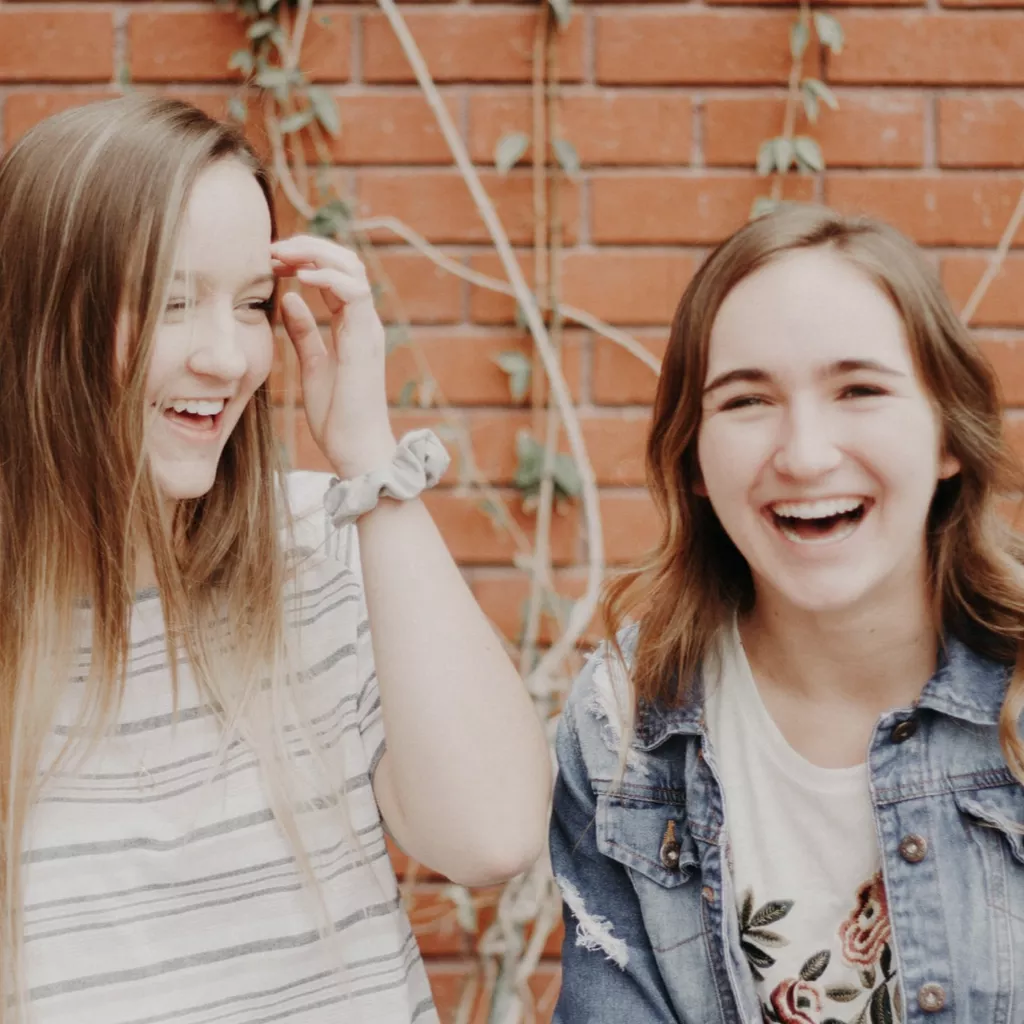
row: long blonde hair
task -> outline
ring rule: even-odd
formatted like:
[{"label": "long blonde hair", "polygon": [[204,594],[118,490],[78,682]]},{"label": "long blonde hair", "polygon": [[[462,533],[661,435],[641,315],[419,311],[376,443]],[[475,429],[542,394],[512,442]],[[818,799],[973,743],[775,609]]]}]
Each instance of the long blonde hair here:
[{"label": "long blonde hair", "polygon": [[[220,714],[227,734],[237,728],[256,748],[273,808],[307,879],[313,875],[300,838],[287,765],[289,754],[276,717],[289,674],[282,592],[289,574],[279,533],[286,519],[266,385],[258,390],[226,444],[213,488],[201,498],[180,502],[169,518],[145,468],[146,375],[154,333],[163,311],[185,208],[196,177],[218,160],[237,159],[251,170],[274,214],[269,176],[241,134],[186,104],[165,99],[129,97],[64,112],[31,129],[0,162],[0,594],[0,868],[3,884],[1,1006],[14,999],[5,1021],[24,1013],[20,959],[22,890],[20,861],[31,809],[39,793],[41,752],[62,694],[74,645],[81,638],[92,646],[79,734],[86,743],[96,742],[111,722],[125,687],[139,533],[152,554],[163,607],[172,674],[180,652],[186,653],[201,693]],[[91,607],[91,637],[75,638],[75,609],[85,599]],[[119,327],[128,340],[120,368],[114,350]]]},{"label": "long blonde hair", "polygon": [[1003,437],[998,386],[992,369],[951,307],[935,273],[916,247],[896,230],[868,218],[848,218],[819,207],[793,205],[747,224],[712,253],[685,291],[676,312],[657,391],[646,453],[647,482],[663,527],[655,550],[639,565],[607,583],[601,606],[608,643],[622,656],[614,636],[630,618],[641,619],[630,671],[636,712],[640,702],[675,703],[684,698],[728,616],[752,606],[755,594],[749,568],[706,501],[694,489],[699,477],[696,451],[712,324],[726,296],[743,279],[786,252],[829,247],[867,274],[893,302],[905,325],[915,363],[939,413],[946,450],[960,461],[961,471],[954,479],[939,484],[929,514],[927,543],[935,621],[981,654],[1015,667],[1001,713],[999,737],[1009,767],[1024,784],[1024,744],[1017,726],[1024,708],[1024,665],[1021,654],[1024,637],[1024,542],[999,514],[999,497],[1019,491],[1020,472]]}]

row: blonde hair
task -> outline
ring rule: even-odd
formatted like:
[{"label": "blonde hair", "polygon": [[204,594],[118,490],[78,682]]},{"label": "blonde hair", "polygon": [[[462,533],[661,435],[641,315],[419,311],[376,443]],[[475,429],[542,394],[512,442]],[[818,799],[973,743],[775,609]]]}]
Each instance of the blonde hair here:
[{"label": "blonde hair", "polygon": [[[257,391],[227,442],[210,492],[166,511],[145,469],[146,375],[154,333],[162,315],[186,205],[197,176],[217,161],[235,159],[251,170],[274,214],[268,173],[240,133],[182,102],[133,96],[57,114],[28,132],[0,162],[0,379],[4,392],[0,422],[0,632],[0,871],[3,881],[1,1005],[15,1001],[5,1021],[23,1017],[21,854],[29,816],[42,784],[39,759],[61,697],[76,639],[75,608],[85,597],[91,609],[91,660],[78,737],[94,744],[110,725],[125,689],[138,537],[149,546],[158,580],[177,707],[178,651],[186,653],[200,691],[222,718],[225,749],[232,733],[241,733],[257,752],[269,799],[307,882],[317,885],[299,833],[296,774],[280,722],[282,702],[292,701],[283,593],[289,572],[279,532],[287,520],[266,385]],[[120,369],[114,351],[119,328],[128,339]],[[323,932],[328,930],[322,898],[317,906]]]},{"label": "blonde hair", "polygon": [[999,396],[994,372],[949,304],[934,271],[914,245],[893,228],[867,218],[847,218],[820,207],[789,205],[742,228],[713,252],[687,288],[676,312],[657,391],[646,453],[647,482],[662,523],[661,540],[643,562],[607,584],[601,605],[607,640],[622,658],[615,636],[628,619],[641,618],[630,672],[637,712],[640,702],[677,703],[700,669],[728,617],[753,605],[754,589],[749,567],[722,527],[708,502],[694,491],[699,474],[696,452],[711,328],[724,299],[739,282],[786,252],[828,247],[867,274],[894,304],[904,323],[917,368],[939,414],[946,450],[960,461],[961,473],[937,486],[928,521],[927,544],[935,620],[943,630],[989,658],[1015,667],[1001,713],[999,737],[1008,766],[1024,784],[1024,745],[1017,724],[1024,709],[1024,540],[999,516],[999,497],[1019,490],[1020,473],[1003,436]]}]

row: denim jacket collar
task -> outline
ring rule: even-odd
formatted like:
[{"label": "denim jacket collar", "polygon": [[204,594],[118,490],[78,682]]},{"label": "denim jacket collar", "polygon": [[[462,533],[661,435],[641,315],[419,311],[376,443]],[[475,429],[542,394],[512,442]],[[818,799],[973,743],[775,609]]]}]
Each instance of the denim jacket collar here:
[{"label": "denim jacket collar", "polygon": [[[979,726],[997,726],[1011,671],[1008,666],[986,659],[954,637],[948,637],[940,649],[936,672],[926,684],[914,708],[924,708]],[[703,728],[703,683],[699,678],[694,681],[679,704],[670,706],[662,703],[641,703],[637,716],[633,746],[646,752],[652,751],[674,735],[699,735]]]}]

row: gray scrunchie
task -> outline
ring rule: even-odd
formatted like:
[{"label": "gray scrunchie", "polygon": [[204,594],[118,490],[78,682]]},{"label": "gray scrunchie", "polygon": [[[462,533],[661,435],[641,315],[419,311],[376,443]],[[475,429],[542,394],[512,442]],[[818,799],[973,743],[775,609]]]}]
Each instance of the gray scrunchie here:
[{"label": "gray scrunchie", "polygon": [[423,429],[410,432],[403,436],[390,463],[383,467],[350,480],[332,479],[324,498],[324,506],[331,524],[336,528],[355,522],[359,517],[375,508],[381,496],[389,497],[397,500],[408,500],[419,496],[423,491],[436,485],[450,465],[450,456],[441,441],[432,430]]}]

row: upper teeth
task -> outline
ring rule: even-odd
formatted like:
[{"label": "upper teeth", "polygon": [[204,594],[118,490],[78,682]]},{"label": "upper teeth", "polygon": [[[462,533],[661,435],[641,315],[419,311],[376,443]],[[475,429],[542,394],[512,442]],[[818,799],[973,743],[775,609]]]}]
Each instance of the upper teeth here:
[{"label": "upper teeth", "polygon": [[189,413],[194,415],[215,416],[223,410],[225,403],[225,399],[215,400],[175,400],[168,404],[177,413]]},{"label": "upper teeth", "polygon": [[772,505],[773,512],[777,515],[788,518],[811,519],[825,518],[854,511],[863,505],[863,499],[847,498],[838,498],[806,502],[779,502]]}]

